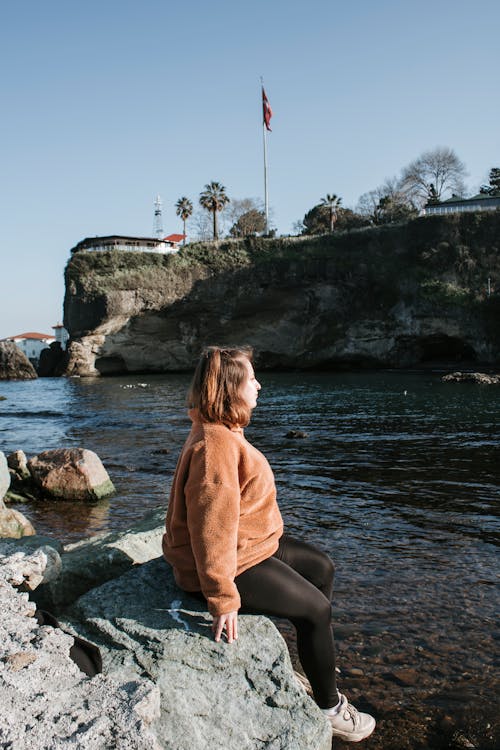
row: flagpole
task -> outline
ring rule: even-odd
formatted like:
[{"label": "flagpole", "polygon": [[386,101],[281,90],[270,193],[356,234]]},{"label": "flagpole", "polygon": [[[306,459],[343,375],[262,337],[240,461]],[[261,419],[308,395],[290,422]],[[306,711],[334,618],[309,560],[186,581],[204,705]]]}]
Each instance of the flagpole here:
[{"label": "flagpole", "polygon": [[[264,187],[265,209],[265,234],[268,235],[269,231],[269,213],[268,190],[268,173],[267,150],[266,122],[263,116],[263,145],[264,167]],[[261,85],[261,96],[263,96],[264,89],[263,76],[260,77]]]},{"label": "flagpole", "polygon": [[269,215],[268,192],[268,180],[267,149],[267,143],[266,130],[265,123],[263,123],[263,135],[264,157],[264,184],[265,206],[265,234],[268,235],[269,231]]}]

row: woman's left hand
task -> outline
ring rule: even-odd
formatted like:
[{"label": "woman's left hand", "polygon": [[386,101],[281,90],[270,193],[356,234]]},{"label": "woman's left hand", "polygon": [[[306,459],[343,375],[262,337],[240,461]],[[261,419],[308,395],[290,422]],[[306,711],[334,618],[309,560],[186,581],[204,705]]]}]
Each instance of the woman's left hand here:
[{"label": "woman's left hand", "polygon": [[237,610],[218,616],[213,616],[212,630],[214,634],[215,640],[217,642],[221,641],[221,636],[224,629],[226,630],[226,634],[227,642],[230,643],[238,639],[238,618],[237,620],[238,611]]}]

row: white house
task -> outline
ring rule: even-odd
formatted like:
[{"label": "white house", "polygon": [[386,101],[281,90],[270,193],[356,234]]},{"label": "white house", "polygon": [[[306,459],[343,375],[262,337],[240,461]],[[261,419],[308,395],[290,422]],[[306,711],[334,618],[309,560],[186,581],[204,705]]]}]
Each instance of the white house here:
[{"label": "white house", "polygon": [[50,346],[56,339],[54,335],[34,332],[28,332],[8,337],[3,340],[15,343],[18,348],[33,362],[37,364],[42,350]]},{"label": "white house", "polygon": [[94,237],[86,238],[78,243],[71,251],[71,254],[82,250],[91,251],[109,251],[113,250],[124,251],[149,252],[165,254],[177,252],[179,248],[179,244],[184,238],[184,234],[172,234],[162,239],[154,238],[146,238],[123,236],[116,235],[101,237]]},{"label": "white house", "polygon": [[500,196],[494,196],[480,193],[475,196],[466,199],[453,196],[448,200],[436,202],[429,202],[424,207],[424,215],[445,214],[459,212],[481,211],[488,210],[495,210],[500,208]]},{"label": "white house", "polygon": [[59,323],[54,326],[52,326],[54,333],[55,340],[60,343],[62,348],[65,349],[67,342],[69,338],[69,333],[64,327],[62,323]]}]

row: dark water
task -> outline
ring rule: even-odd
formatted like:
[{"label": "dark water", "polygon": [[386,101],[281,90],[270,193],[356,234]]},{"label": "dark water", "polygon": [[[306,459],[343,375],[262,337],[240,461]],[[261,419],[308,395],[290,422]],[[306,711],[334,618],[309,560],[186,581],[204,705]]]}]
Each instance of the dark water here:
[{"label": "dark water", "polygon": [[[500,747],[497,722],[499,617],[499,438],[500,388],[441,383],[436,373],[386,373],[360,374],[263,374],[261,397],[246,437],[267,455],[275,473],[280,504],[288,530],[324,548],[334,559],[338,570],[334,610],[343,688],[380,718],[377,738],[369,741],[372,748],[438,747],[441,738],[463,730],[474,747]],[[169,481],[188,428],[183,404],[188,377],[172,375],[88,380],[55,379],[0,384],[0,449],[7,453],[21,447],[29,457],[46,448],[78,445],[98,452],[117,488],[117,496],[93,507],[54,502],[20,507],[39,531],[69,542],[104,529],[126,528],[150,509],[166,502]],[[291,428],[307,431],[307,438],[291,440],[284,437]]]}]

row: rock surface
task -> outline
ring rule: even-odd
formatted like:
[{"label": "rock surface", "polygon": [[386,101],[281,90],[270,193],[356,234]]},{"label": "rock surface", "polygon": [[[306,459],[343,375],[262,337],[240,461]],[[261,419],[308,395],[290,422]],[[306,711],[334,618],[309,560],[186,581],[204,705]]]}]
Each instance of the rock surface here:
[{"label": "rock surface", "polygon": [[21,350],[12,342],[0,341],[0,380],[23,380],[36,379],[37,375],[33,366],[29,360]]},{"label": "rock surface", "polygon": [[10,477],[8,463],[4,453],[0,450],[0,502],[2,501],[6,493],[9,488],[11,480]]},{"label": "rock surface", "polygon": [[99,457],[92,451],[80,448],[55,449],[42,452],[28,461],[28,468],[35,484],[45,494],[57,499],[66,499],[87,501],[98,500],[114,493],[114,487]]},{"label": "rock surface", "polygon": [[0,452],[0,537],[18,538],[36,534],[35,530],[30,521],[22,514],[17,510],[6,508],[3,499],[8,491],[11,479],[6,458],[3,452]]},{"label": "rock surface", "polygon": [[314,703],[295,679],[286,644],[270,621],[263,617],[241,616],[239,640],[233,645],[212,641],[211,620],[201,604],[176,588],[169,566],[161,558],[142,565],[90,592],[78,600],[69,613],[70,622],[78,633],[99,644],[106,674],[117,680],[137,680],[145,676],[157,685],[160,691],[160,716],[154,727],[163,747],[178,750],[205,750],[211,748],[286,750],[331,750],[331,733],[328,723]]},{"label": "rock surface", "polygon": [[35,535],[36,533],[35,529],[29,520],[20,512],[11,508],[1,507],[0,505],[0,537],[20,538],[21,537]]},{"label": "rock surface", "polygon": [[17,450],[7,456],[7,462],[9,469],[11,469],[20,480],[30,479],[31,476],[27,464],[27,458],[23,450]]},{"label": "rock surface", "polygon": [[[486,299],[482,280],[499,267],[500,216],[495,212],[490,216],[423,217],[403,226],[379,227],[321,237],[243,240],[189,246],[174,255],[158,259],[149,254],[75,252],[66,269],[65,324],[71,335],[67,375],[93,375],[124,372],[159,372],[191,369],[205,343],[249,342],[255,349],[259,368],[406,367],[429,363],[492,362],[500,361],[500,342],[497,323],[500,302],[497,294]],[[495,288],[500,287],[500,278],[495,279]]]},{"label": "rock surface", "polygon": [[102,533],[85,540],[65,546],[61,559],[62,567],[59,577],[37,589],[36,598],[41,606],[57,613],[87,591],[103,583],[120,575],[136,565],[157,558],[161,553],[161,541],[164,530],[165,508],[161,507],[149,514],[137,524],[125,531]]},{"label": "rock surface", "polygon": [[66,354],[59,341],[54,341],[46,348],[41,351],[38,366],[38,373],[39,377],[51,377],[61,375],[64,369]]},{"label": "rock surface", "polygon": [[112,749],[129,750],[159,750],[163,747],[150,727],[159,717],[159,689],[149,680],[117,680],[101,674],[89,680],[69,657],[74,638],[60,630],[38,624],[34,617],[35,605],[28,600],[27,594],[17,592],[7,579],[22,580],[26,569],[37,565],[39,561],[25,560],[4,560],[0,570],[0,693],[1,700],[0,723],[0,740],[3,747],[15,750],[60,750],[64,747],[76,747],[82,750]]},{"label": "rock surface", "polygon": [[453,372],[442,377],[442,382],[470,383],[474,383],[482,385],[500,385],[500,375],[494,375],[477,372]]}]

